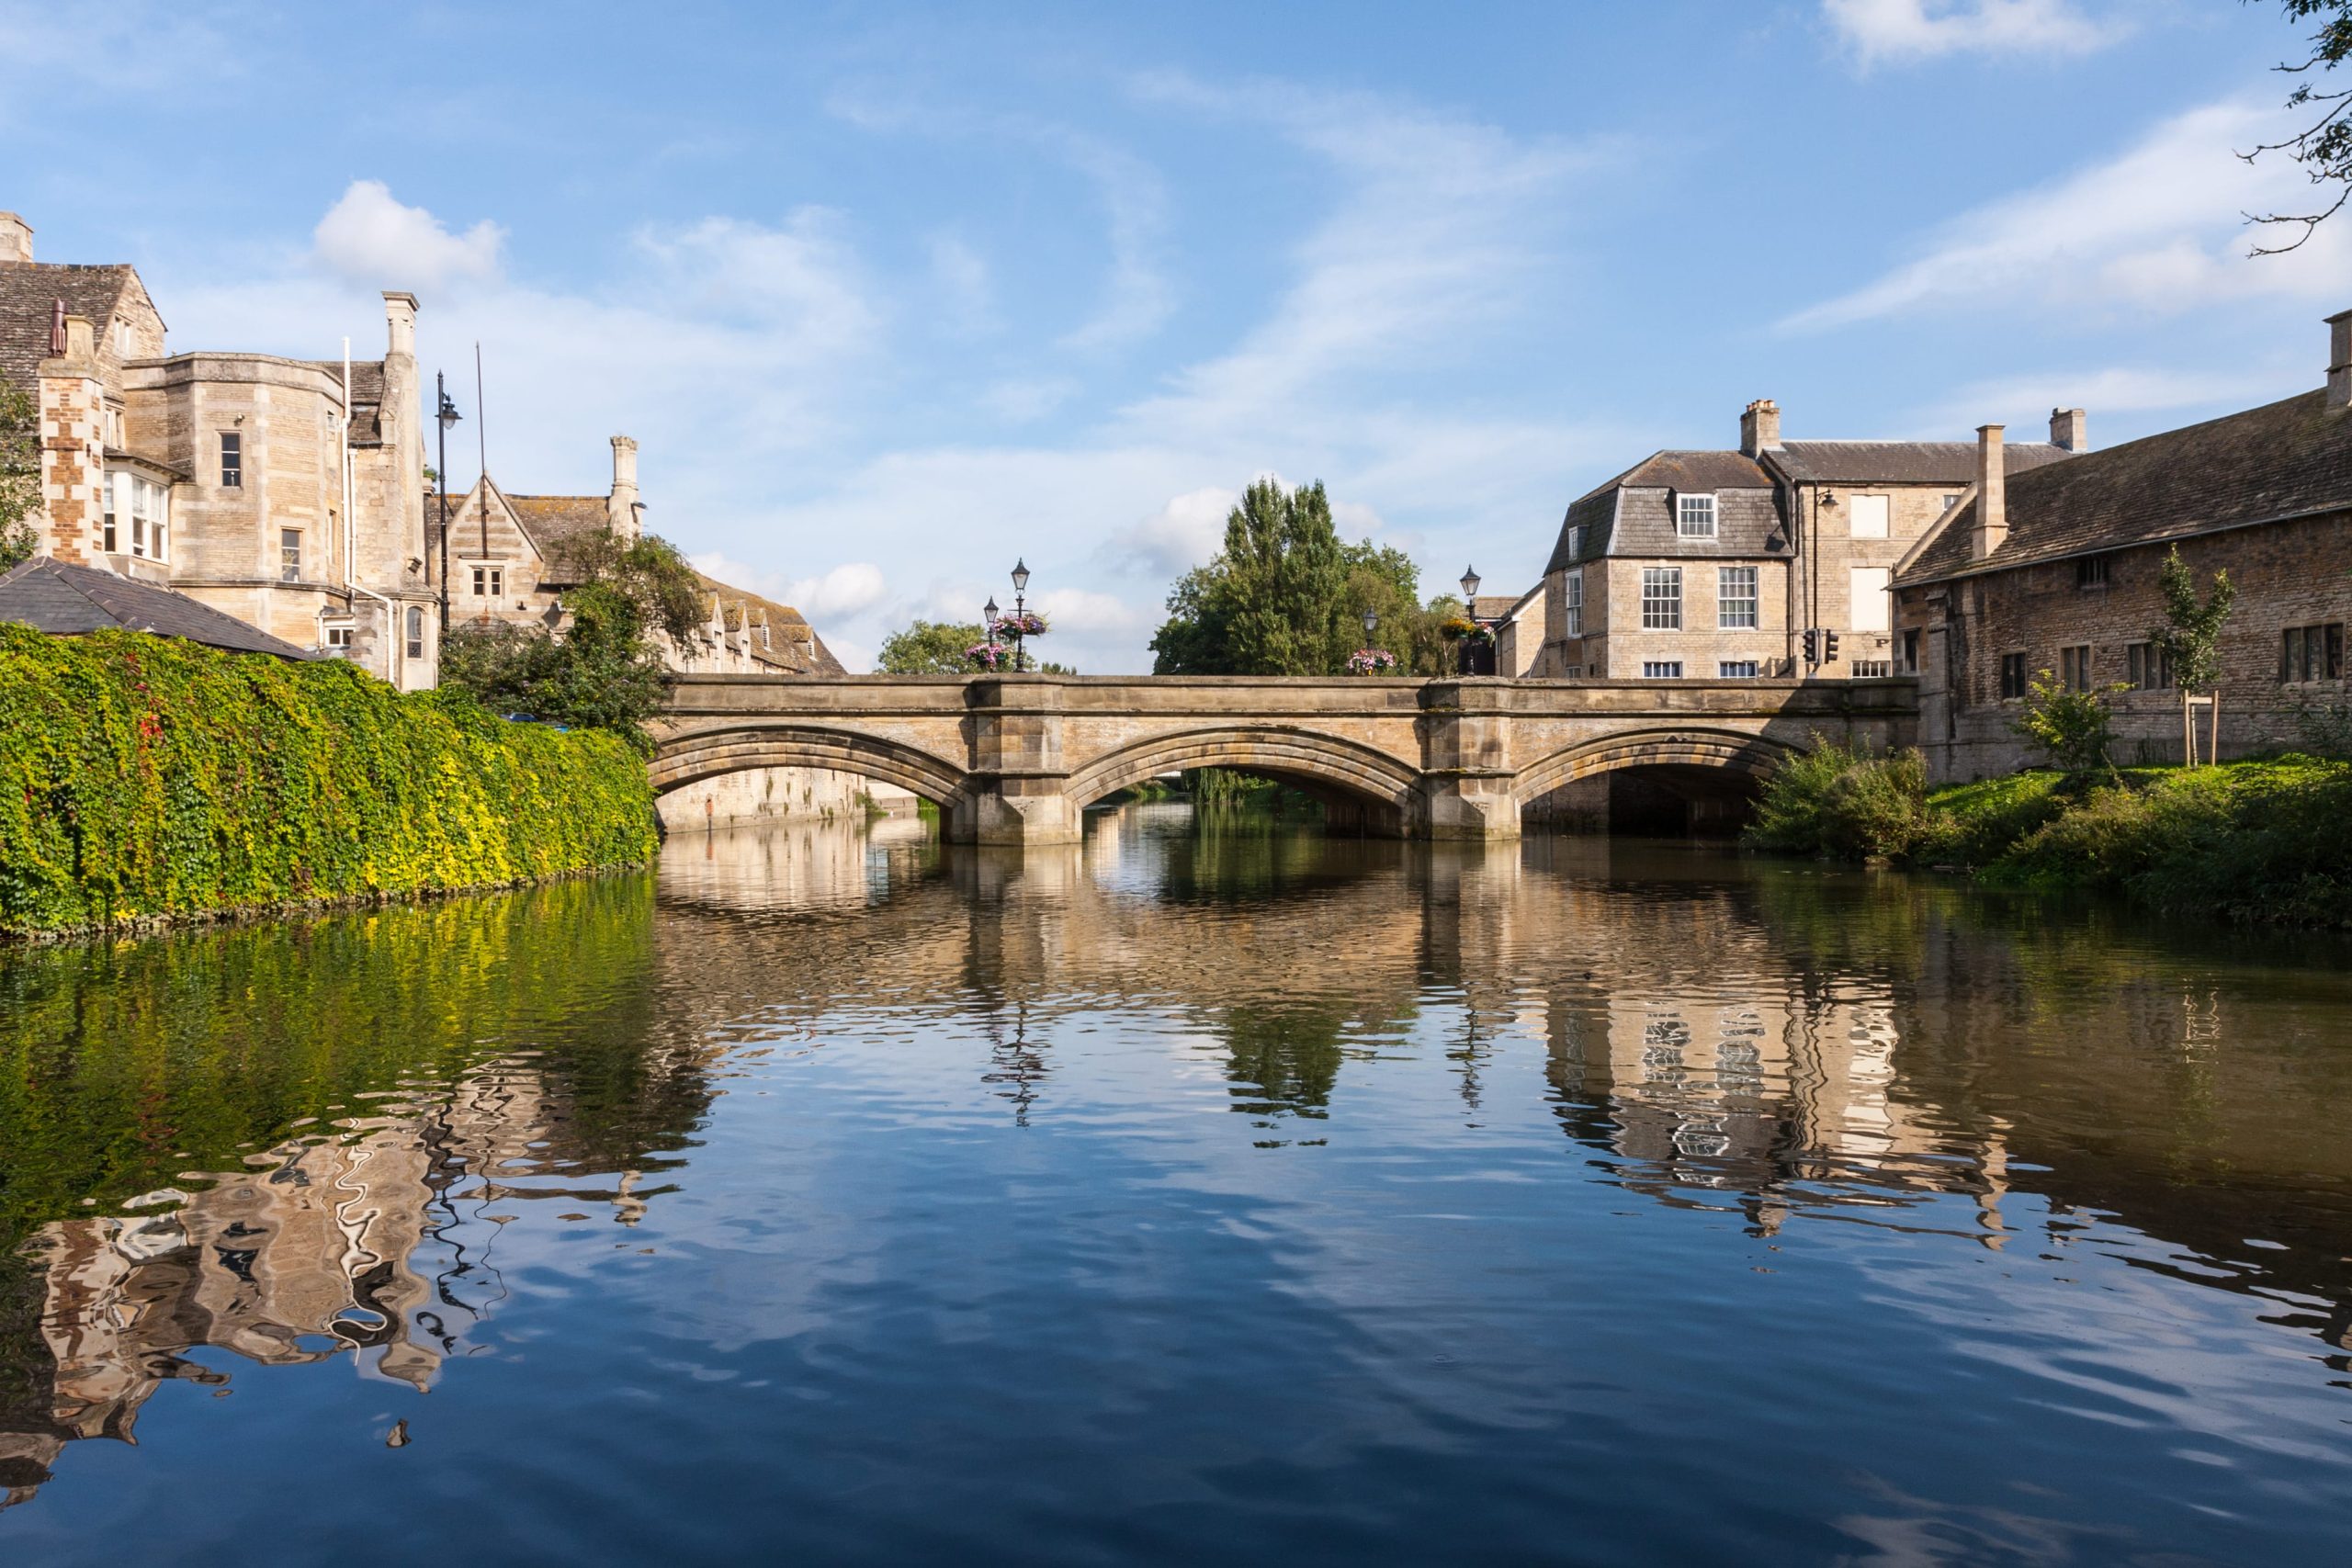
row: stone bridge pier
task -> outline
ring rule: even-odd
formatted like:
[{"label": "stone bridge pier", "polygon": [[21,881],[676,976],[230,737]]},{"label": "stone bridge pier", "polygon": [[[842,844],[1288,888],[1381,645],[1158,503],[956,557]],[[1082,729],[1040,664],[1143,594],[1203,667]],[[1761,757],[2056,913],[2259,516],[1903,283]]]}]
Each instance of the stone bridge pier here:
[{"label": "stone bridge pier", "polygon": [[1727,769],[1732,781],[1752,781],[1816,735],[1883,748],[1913,743],[1917,705],[1910,680],[1821,682],[1323,679],[1013,675],[797,679],[753,675],[691,675],[675,679],[650,770],[657,791],[683,790],[724,774],[752,768],[812,767],[849,771],[899,785],[937,804],[951,840],[985,844],[1031,845],[1077,842],[1087,807],[1125,788],[1178,770],[1222,765],[1283,780],[1324,801],[1333,825],[1409,838],[1484,840],[1515,838],[1528,806],[1584,781],[1628,769],[1685,782]]}]

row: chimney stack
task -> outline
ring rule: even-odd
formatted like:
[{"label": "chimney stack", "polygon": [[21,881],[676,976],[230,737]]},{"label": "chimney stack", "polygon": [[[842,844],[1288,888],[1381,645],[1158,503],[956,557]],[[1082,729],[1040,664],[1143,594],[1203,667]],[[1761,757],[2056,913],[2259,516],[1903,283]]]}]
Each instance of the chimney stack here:
[{"label": "chimney stack", "polygon": [[2329,367],[2327,377],[2327,406],[2334,410],[2352,409],[2352,310],[2346,310],[2327,319],[2331,331]]},{"label": "chimney stack", "polygon": [[1741,452],[1751,458],[1758,457],[1767,449],[1778,447],[1781,445],[1780,413],[1776,400],[1768,399],[1751,401],[1740,416]]},{"label": "chimney stack", "polygon": [[613,481],[608,505],[608,518],[612,532],[625,542],[634,543],[639,536],[638,504],[639,500],[638,479],[638,443],[626,434],[616,434],[610,438],[613,453]]},{"label": "chimney stack", "polygon": [[2088,450],[2086,413],[2083,409],[2052,409],[2050,424],[2050,440],[2052,444],[2070,453],[2078,454]]},{"label": "chimney stack", "polygon": [[0,211],[0,265],[32,263],[35,259],[32,241],[33,229],[20,215],[12,211]]},{"label": "chimney stack", "polygon": [[1990,423],[1978,427],[1979,446],[1977,469],[1974,528],[1972,536],[1971,558],[1981,560],[1990,556],[2007,538],[2008,527],[2006,513],[2005,425]]}]

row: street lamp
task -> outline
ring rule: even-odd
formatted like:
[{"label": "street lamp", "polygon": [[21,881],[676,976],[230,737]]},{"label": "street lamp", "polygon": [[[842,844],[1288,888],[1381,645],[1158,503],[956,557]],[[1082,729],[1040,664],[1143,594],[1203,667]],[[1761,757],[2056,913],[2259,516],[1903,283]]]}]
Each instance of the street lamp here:
[{"label": "street lamp", "polygon": [[1015,615],[1016,671],[1025,671],[1025,588],[1031,575],[1023,558],[1017,558],[1015,567],[1011,573],[1011,580],[1016,591]]},{"label": "street lamp", "polygon": [[1368,605],[1362,611],[1361,619],[1367,648],[1369,648],[1378,623],[1378,616],[1375,609]]},{"label": "street lamp", "polygon": [[1474,610],[1476,597],[1481,579],[1473,567],[1466,567],[1460,582],[1463,591],[1466,611]]},{"label": "street lamp", "polygon": [[449,619],[448,512],[447,447],[447,433],[461,417],[456,406],[447,393],[444,375],[436,371],[437,421],[439,428],[438,465],[436,475],[441,526],[439,551],[439,593],[440,631],[446,638]]}]

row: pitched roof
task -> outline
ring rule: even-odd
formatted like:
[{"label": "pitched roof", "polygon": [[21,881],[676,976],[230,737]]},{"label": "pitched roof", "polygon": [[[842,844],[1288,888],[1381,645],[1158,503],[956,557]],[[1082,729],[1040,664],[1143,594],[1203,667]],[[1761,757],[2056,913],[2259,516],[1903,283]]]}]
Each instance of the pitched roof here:
[{"label": "pitched roof", "polygon": [[186,594],[96,569],[37,556],[0,577],[0,619],[25,624],[52,635],[73,636],[112,627],[178,637],[230,651],[266,654],[303,661],[321,657],[242,622]]},{"label": "pitched roof", "polygon": [[2327,408],[2324,391],[2315,390],[2271,404],[2048,465],[2010,478],[2006,487],[2007,538],[1985,561],[1973,561],[1968,554],[1978,502],[1964,502],[1898,572],[1898,582],[1914,583],[2267,522],[2352,508],[2352,411]]},{"label": "pitched roof", "polygon": [[[351,360],[351,388],[349,415],[352,421],[351,438],[355,445],[380,444],[384,375],[383,361]],[[343,359],[309,361],[330,376],[340,389],[345,367]]]},{"label": "pitched roof", "polygon": [[1507,618],[1528,595],[1524,593],[1510,595],[1482,594],[1476,596],[1469,608],[1469,613],[1473,617],[1486,621],[1498,621]]},{"label": "pitched roof", "polygon": [[[1975,479],[1977,444],[1965,441],[1792,441],[1766,451],[1765,458],[1776,471],[1797,483],[1943,483],[1961,490]],[[2067,450],[2049,443],[2006,443],[2006,473],[2011,476],[2072,456]]]},{"label": "pitched roof", "polygon": [[[1749,557],[1770,554],[1764,544],[1781,525],[1773,479],[1755,459],[1730,450],[1667,450],[1657,453],[1571,503],[1546,574],[1606,556]],[[1675,521],[1675,497],[1681,493],[1713,493],[1717,498],[1718,533],[1710,540],[1680,537]],[[1575,551],[1569,549],[1571,532],[1577,530]]]},{"label": "pitched roof", "polygon": [[42,263],[18,263],[0,266],[0,378],[23,391],[33,391],[41,360],[49,358],[54,301],[62,299],[68,313],[92,320],[101,333],[135,274],[128,265],[89,265]]},{"label": "pitched roof", "polygon": [[[724,582],[698,571],[695,574],[706,592],[718,595],[723,619],[728,631],[742,630],[741,616],[745,607],[755,613],[752,622],[756,626],[763,613],[774,637],[770,648],[758,648],[755,638],[752,653],[763,660],[797,673],[840,676],[847,671],[798,611],[790,606]],[[797,646],[805,637],[812,655],[804,660]]]}]

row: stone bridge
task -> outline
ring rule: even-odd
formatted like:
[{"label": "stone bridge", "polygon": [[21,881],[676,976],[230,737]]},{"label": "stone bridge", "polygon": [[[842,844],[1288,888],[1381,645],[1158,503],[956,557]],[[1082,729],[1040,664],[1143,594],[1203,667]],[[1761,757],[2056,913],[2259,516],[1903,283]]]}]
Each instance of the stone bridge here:
[{"label": "stone bridge", "polygon": [[1383,834],[1444,839],[1512,838],[1528,806],[1584,781],[1630,768],[1667,776],[1713,773],[1736,784],[1753,780],[1815,734],[1883,748],[1914,741],[1917,706],[1914,682],[1428,680],[1216,677],[867,676],[826,680],[743,674],[676,677],[650,770],[659,793],[743,770],[790,766],[844,770],[899,785],[939,805],[951,840],[1011,845],[1075,842],[1086,807],[1127,787],[1179,769],[1220,765],[1282,779],[1323,800],[1336,823]]}]

